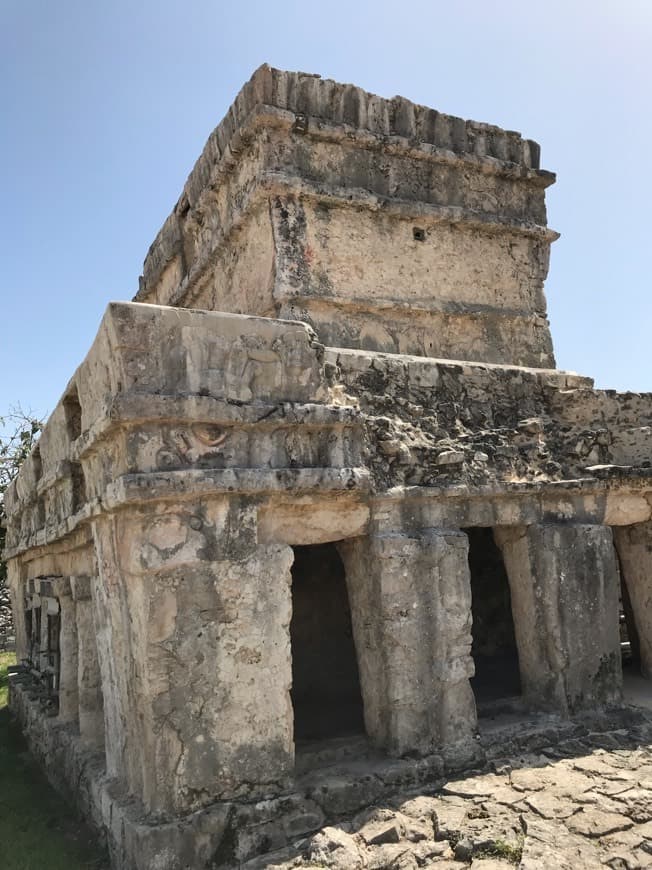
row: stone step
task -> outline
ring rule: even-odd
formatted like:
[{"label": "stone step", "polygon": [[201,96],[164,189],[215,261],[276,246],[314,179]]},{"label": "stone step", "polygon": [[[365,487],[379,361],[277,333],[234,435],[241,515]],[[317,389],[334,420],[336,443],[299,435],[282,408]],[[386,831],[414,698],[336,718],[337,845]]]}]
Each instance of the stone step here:
[{"label": "stone step", "polygon": [[316,741],[310,741],[303,744],[299,742],[297,744],[295,758],[295,770],[298,775],[336,764],[347,759],[360,758],[368,758],[373,751],[365,735],[353,736],[346,736],[339,738]]}]

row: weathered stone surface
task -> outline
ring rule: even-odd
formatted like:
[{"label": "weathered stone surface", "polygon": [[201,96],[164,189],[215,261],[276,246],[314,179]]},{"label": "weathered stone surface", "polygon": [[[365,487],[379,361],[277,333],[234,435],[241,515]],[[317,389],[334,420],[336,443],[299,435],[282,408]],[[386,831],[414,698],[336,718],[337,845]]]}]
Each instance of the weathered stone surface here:
[{"label": "weathered stone surface", "polygon": [[[178,202],[147,255],[137,300],[300,319],[314,324],[328,345],[464,359],[487,359],[537,365],[553,362],[542,287],[548,268],[548,248],[557,235],[545,227],[544,190],[555,177],[539,170],[532,143],[497,128],[452,118],[402,100],[408,111],[397,114],[397,103],[336,82],[265,68],[257,71],[219,127],[213,132]],[[339,111],[355,93],[355,111]]]},{"label": "weathered stone surface", "polygon": [[91,578],[87,576],[70,577],[75,608],[78,648],[78,715],[80,735],[86,743],[99,749],[103,749],[105,741],[104,718],[104,700],[93,611]]},{"label": "weathered stone surface", "polygon": [[587,870],[596,870],[603,866],[601,856],[591,844],[579,836],[564,831],[557,822],[537,821],[528,819],[524,825],[525,837],[520,865],[520,870],[537,870],[543,866],[552,870],[574,870],[581,867]]},{"label": "weathered stone surface", "polygon": [[361,672],[367,732],[378,745],[396,753],[417,752],[423,755],[451,744],[462,744],[468,754],[473,755],[472,737],[475,720],[474,703],[468,680],[472,667],[470,656],[470,591],[466,541],[463,535],[442,530],[430,530],[421,536],[388,535],[355,540],[341,544],[341,551],[350,581],[353,622]]},{"label": "weathered stone surface", "polygon": [[570,801],[550,793],[544,791],[527,796],[524,800],[525,804],[532,810],[543,818],[551,820],[556,819],[566,819],[573,815],[577,810],[576,806]]},{"label": "weathered stone surface", "polygon": [[597,810],[584,808],[567,823],[571,831],[591,837],[599,837],[629,828],[633,823],[628,817],[621,814],[607,813]]},{"label": "weathered stone surface", "polygon": [[498,541],[502,548],[509,576],[523,690],[527,703],[538,709],[555,709],[564,714],[582,707],[613,703],[620,701],[621,667],[618,628],[618,576],[610,528],[599,526],[545,524],[498,531]]},{"label": "weathered stone surface", "polygon": [[366,861],[361,854],[355,841],[352,836],[336,828],[326,828],[313,838],[308,847],[308,854],[309,860],[319,865],[334,868],[338,870],[357,870],[366,866]]},{"label": "weathered stone surface", "polygon": [[486,857],[481,857],[479,858],[474,858],[471,863],[472,870],[509,870],[514,866],[513,862],[501,859]]},{"label": "weathered stone surface", "polygon": [[[544,768],[522,768],[510,771],[523,784],[530,783],[525,772],[544,774],[541,789],[527,792],[523,803],[506,807],[486,798],[487,782],[502,790],[508,787],[510,770],[467,777],[466,797],[437,794],[397,798],[390,807],[384,804],[341,822],[336,827],[340,832],[337,838],[331,836],[333,852],[338,853],[334,842],[356,843],[362,866],[387,870],[398,867],[472,867],[483,869],[508,867],[549,867],[564,870],[602,867],[646,867],[649,863],[649,823],[637,826],[626,812],[619,815],[600,812],[585,802],[587,779],[595,793],[609,782],[606,771],[640,766],[646,761],[636,748],[636,740],[628,738],[625,749],[602,753],[605,769],[578,776],[573,764],[591,760],[589,738],[578,738],[578,752],[582,746],[587,754],[579,758],[551,762]],[[437,841],[428,838],[410,843],[404,820],[412,815],[422,820],[443,815],[451,806],[459,810],[458,822],[447,831],[440,827]],[[311,866],[312,854],[300,843],[296,843],[295,850],[284,853],[283,860],[269,865],[283,868]],[[392,843],[373,844],[368,834],[375,825],[392,832]],[[544,807],[547,818],[540,816]]]},{"label": "weathered stone surface", "polygon": [[[502,866],[590,867],[598,859],[628,865],[646,855],[647,833],[602,843],[652,820],[650,730],[644,713],[620,708],[622,643],[647,674],[652,625],[649,616],[652,398],[593,389],[591,379],[555,369],[542,289],[554,234],[546,226],[544,190],[554,177],[538,168],[538,146],[517,134],[443,115],[399,97],[387,101],[350,86],[262,67],[209,140],[175,208],[148,253],[137,303],[111,303],[94,342],[4,499],[8,515],[6,559],[20,666],[12,682],[11,705],[48,773],[106,836],[116,870],[253,867],[267,851],[279,865],[349,867]],[[625,584],[626,642],[619,635],[620,586],[614,539]]]},{"label": "weathered stone surface", "polygon": [[450,781],[445,784],[442,789],[445,794],[454,795],[460,797],[483,797],[492,795],[497,787],[503,784],[505,778],[490,774],[486,776],[473,777],[456,781]]},{"label": "weathered stone surface", "polygon": [[550,772],[543,769],[537,768],[524,767],[516,769],[511,772],[509,777],[511,786],[519,792],[536,792],[544,789],[547,781],[549,782]]}]

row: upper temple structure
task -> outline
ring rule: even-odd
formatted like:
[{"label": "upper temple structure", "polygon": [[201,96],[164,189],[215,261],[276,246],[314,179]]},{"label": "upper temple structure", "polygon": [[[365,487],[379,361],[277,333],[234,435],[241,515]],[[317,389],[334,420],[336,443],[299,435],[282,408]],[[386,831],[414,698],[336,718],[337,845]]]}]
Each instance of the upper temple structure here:
[{"label": "upper temple structure", "polygon": [[115,870],[253,867],[258,857],[388,794],[486,761],[499,738],[482,724],[502,710],[522,719],[522,733],[542,722],[570,728],[622,707],[623,668],[652,674],[652,396],[596,390],[589,378],[556,369],[543,291],[554,232],[546,226],[545,191],[555,176],[539,167],[539,146],[518,133],[442,114],[399,97],[387,99],[308,74],[262,68],[256,71],[209,139],[172,212],[147,254],[136,301],[110,303],[88,355],[65,389],[38,443],[6,495],[8,568],[20,665],[11,679],[11,706],[51,778],[107,837]]}]

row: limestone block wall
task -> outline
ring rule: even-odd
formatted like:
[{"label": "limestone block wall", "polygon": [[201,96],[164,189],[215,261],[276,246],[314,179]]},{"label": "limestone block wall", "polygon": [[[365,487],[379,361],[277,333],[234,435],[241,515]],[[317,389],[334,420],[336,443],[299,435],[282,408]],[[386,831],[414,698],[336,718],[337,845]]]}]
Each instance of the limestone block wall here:
[{"label": "limestone block wall", "polygon": [[[647,479],[652,449],[652,401],[650,395],[594,390],[592,380],[570,372],[383,354],[340,348],[327,348],[325,358],[329,383],[360,408],[365,420],[365,436],[369,444],[369,463],[379,490],[397,486],[446,486],[463,483],[473,488],[501,481],[509,486],[624,476]],[[608,519],[618,525],[646,519],[650,506],[646,496],[630,496],[603,494],[610,502]]]},{"label": "limestone block wall", "polygon": [[325,344],[440,357],[545,366],[554,365],[543,290],[554,233],[546,228],[544,192],[555,176],[538,168],[538,145],[516,133],[448,116],[400,98],[389,100],[318,77],[261,67],[239,94],[226,117],[211,136],[175,207],[148,253],[136,300],[304,320],[315,327]]},{"label": "limestone block wall", "polygon": [[[652,520],[652,478],[638,450],[625,454],[629,466],[613,464],[613,443],[651,410],[649,400],[594,391],[590,380],[567,372],[324,347],[308,324],[136,303],[110,305],[94,345],[67,387],[38,444],[7,494],[9,580],[15,608],[19,657],[30,662],[29,679],[48,680],[51,718],[36,712],[25,690],[12,703],[40,745],[56,745],[53,728],[66,735],[65,779],[73,783],[89,757],[97,777],[84,793],[94,818],[117,812],[112,842],[135,854],[162,819],[214,819],[235,803],[288,794],[297,780],[295,719],[292,701],[292,547],[334,543],[344,565],[367,738],[385,755],[436,757],[461,766],[477,756],[470,570],[466,528],[492,530],[502,546],[509,581],[525,709],[571,714],[619,702],[618,571],[610,526],[621,528],[615,538],[640,631],[649,647],[646,525]],[[137,807],[142,828],[126,846],[125,806]],[[29,610],[58,617],[57,643],[50,645],[51,623],[29,618]]]},{"label": "limestone block wall", "polygon": [[[317,77],[260,67],[212,134],[173,211],[149,251],[136,303],[111,303],[89,354],[72,377],[32,453],[6,493],[8,574],[21,668],[10,701],[53,780],[74,792],[85,813],[106,830],[117,870],[234,863],[237,827],[259,820],[246,854],[262,849],[280,806],[284,832],[325,822],[313,790],[298,796],[300,732],[292,680],[308,685],[319,650],[292,669],[311,620],[292,633],[295,548],[328,545],[340,568],[337,630],[354,634],[340,665],[367,737],[377,752],[404,758],[390,773],[398,783],[415,757],[411,779],[478,761],[473,582],[468,542],[492,539],[502,573],[501,632],[513,628],[520,710],[553,712],[563,717],[620,704],[622,680],[618,626],[621,579],[629,593],[645,676],[652,670],[652,456],[652,396],[595,390],[591,379],[555,369],[543,290],[554,232],[546,227],[545,190],[555,177],[539,168],[539,146],[511,131],[454,118],[397,97],[389,100]],[[319,684],[333,704],[336,674]]]},{"label": "limestone block wall", "polygon": [[140,796],[148,809],[186,813],[225,797],[253,796],[281,790],[293,768],[292,718],[288,692],[291,684],[289,644],[291,551],[286,547],[256,545],[255,522],[250,505],[227,499],[152,510],[129,510],[96,523],[95,533],[101,581],[97,599],[98,627],[110,640],[110,648],[100,657],[107,715],[107,768],[110,775],[125,776],[130,791]]},{"label": "limestone block wall", "polygon": [[[295,508],[303,493],[318,493],[347,534],[363,527],[367,516],[359,501],[366,482],[355,410],[330,403],[323,373],[323,348],[307,325],[134,304],[110,306],[94,345],[45,428],[43,439],[7,495],[12,516],[8,530],[10,580],[20,631],[18,654],[26,662],[30,651],[25,604],[27,595],[52,603],[60,620],[56,646],[61,653],[49,691],[60,722],[76,730],[84,747],[104,754],[106,775],[141,802],[145,812],[188,813],[219,800],[277,793],[286,787],[294,767],[290,640],[290,548],[274,530],[275,499]],[[39,668],[50,667],[49,622],[38,623]]]}]

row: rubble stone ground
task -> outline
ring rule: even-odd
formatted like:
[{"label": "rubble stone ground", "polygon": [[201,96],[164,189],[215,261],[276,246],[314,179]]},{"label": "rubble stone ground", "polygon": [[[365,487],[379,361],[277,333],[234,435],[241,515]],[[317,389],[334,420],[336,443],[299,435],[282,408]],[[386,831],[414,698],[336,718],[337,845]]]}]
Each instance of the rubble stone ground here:
[{"label": "rubble stone ground", "polygon": [[571,870],[609,867],[618,870],[652,867],[652,716],[646,723],[631,729],[621,729],[564,741],[553,747],[507,759],[494,759],[490,771],[449,780],[435,791],[404,794],[299,841],[283,851],[247,862],[245,870],[286,870],[297,867],[343,870],[414,870],[418,868],[494,870],[518,867],[522,870]]}]

